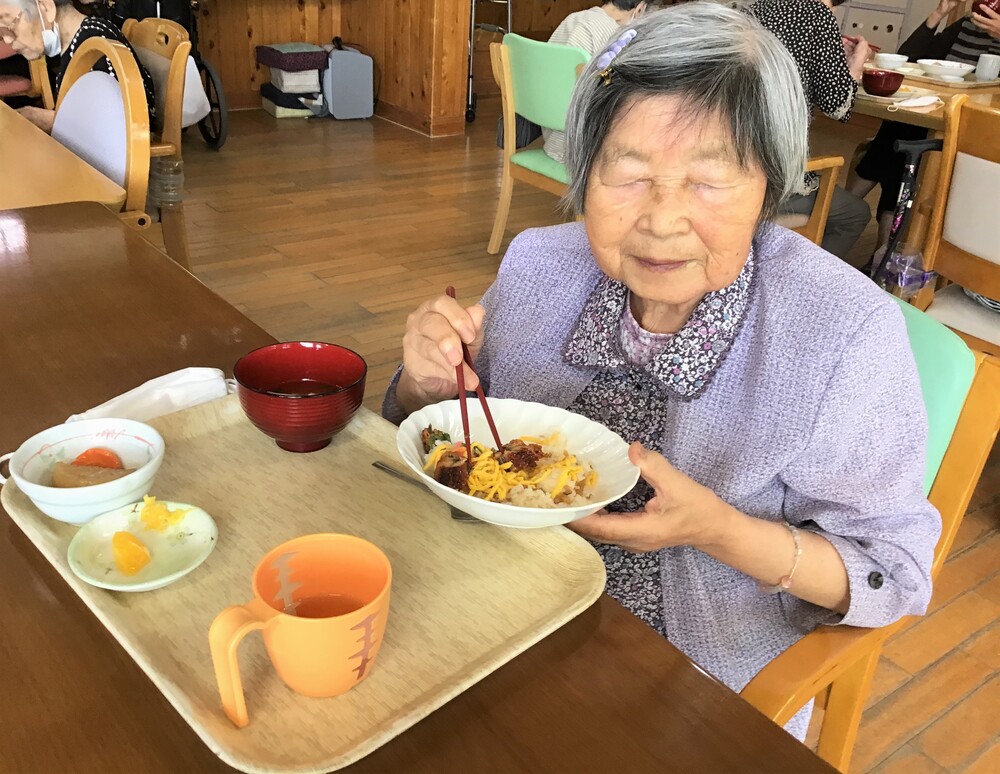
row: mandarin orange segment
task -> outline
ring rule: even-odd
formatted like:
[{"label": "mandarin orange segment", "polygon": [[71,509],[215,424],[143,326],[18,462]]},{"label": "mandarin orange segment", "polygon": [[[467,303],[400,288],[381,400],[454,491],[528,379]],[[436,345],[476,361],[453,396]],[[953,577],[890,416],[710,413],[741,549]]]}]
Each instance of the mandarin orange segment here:
[{"label": "mandarin orange segment", "polygon": [[145,528],[154,531],[161,532],[172,526],[176,525],[191,509],[169,509],[165,503],[159,502],[153,497],[146,495],[144,499],[144,504],[140,512],[140,518]]},{"label": "mandarin orange segment", "polygon": [[145,544],[131,533],[124,531],[114,533],[112,540],[112,545],[114,557],[117,568],[123,575],[132,576],[138,573],[150,562],[151,556],[149,551]]}]

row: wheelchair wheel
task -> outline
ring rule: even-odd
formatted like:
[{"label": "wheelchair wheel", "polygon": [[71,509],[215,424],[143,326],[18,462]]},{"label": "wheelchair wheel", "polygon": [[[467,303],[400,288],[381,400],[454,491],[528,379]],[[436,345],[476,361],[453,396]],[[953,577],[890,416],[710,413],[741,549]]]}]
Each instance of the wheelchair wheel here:
[{"label": "wheelchair wheel", "polygon": [[199,57],[196,63],[211,109],[208,115],[198,123],[200,132],[207,144],[212,148],[218,150],[224,145],[228,134],[228,117],[226,101],[220,77],[212,65]]}]

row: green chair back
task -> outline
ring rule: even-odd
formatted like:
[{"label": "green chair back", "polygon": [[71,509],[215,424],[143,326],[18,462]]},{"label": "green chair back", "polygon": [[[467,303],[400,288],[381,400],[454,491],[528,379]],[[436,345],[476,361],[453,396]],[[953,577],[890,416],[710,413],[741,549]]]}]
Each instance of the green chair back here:
[{"label": "green chair back", "polygon": [[[927,412],[929,428],[924,486],[925,493],[929,493],[953,434],[975,374],[975,356],[961,338],[945,326],[906,302],[896,299],[903,313],[911,346],[919,374],[923,398]],[[902,401],[909,396],[900,395]]]},{"label": "green chair back", "polygon": [[543,128],[564,131],[570,99],[577,79],[577,70],[580,65],[588,63],[590,56],[587,51],[579,48],[535,41],[509,32],[504,36],[503,43],[507,48],[511,74],[515,112]]}]

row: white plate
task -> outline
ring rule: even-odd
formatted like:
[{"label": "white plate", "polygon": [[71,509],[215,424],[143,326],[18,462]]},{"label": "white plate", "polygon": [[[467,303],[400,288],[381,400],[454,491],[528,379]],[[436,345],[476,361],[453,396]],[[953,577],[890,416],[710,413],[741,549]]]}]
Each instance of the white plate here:
[{"label": "white plate", "polygon": [[[439,483],[422,470],[425,457],[420,436],[421,430],[429,425],[449,433],[454,441],[463,438],[459,401],[454,400],[428,406],[412,414],[401,424],[397,433],[397,447],[402,458],[430,489],[447,503],[486,522],[506,527],[537,528],[565,524],[592,514],[628,493],[638,481],[639,471],[628,459],[628,444],[609,429],[580,415],[559,408],[516,400],[491,398],[487,401],[502,441],[522,436],[545,436],[557,431],[563,435],[569,452],[592,466],[598,477],[592,501],[582,506],[550,508],[531,508],[491,502],[456,491]],[[468,402],[471,439],[493,446],[492,436],[478,400],[471,398]]]},{"label": "white plate", "polygon": [[[68,559],[71,570],[80,578],[91,585],[111,590],[132,592],[153,590],[168,585],[194,570],[210,555],[217,541],[217,528],[213,518],[202,509],[181,503],[163,502],[169,509],[192,508],[176,524],[161,532],[152,531],[145,528],[139,517],[142,502],[120,508],[98,516],[80,529],[71,541],[68,551]],[[151,559],[145,567],[133,576],[126,576],[119,572],[115,563],[112,548],[112,537],[118,531],[130,531],[150,549]]]},{"label": "white plate", "polygon": [[858,97],[870,101],[879,103],[890,104],[921,96],[934,95],[938,93],[932,90],[911,86],[903,85],[897,92],[890,96],[884,97],[872,95],[866,92],[863,87],[859,87],[858,93]]}]

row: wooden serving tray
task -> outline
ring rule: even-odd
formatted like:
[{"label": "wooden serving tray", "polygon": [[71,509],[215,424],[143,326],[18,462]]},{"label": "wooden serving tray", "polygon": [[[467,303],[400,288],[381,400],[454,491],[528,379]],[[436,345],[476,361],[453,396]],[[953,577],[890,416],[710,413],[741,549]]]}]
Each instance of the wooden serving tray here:
[{"label": "wooden serving tray", "polygon": [[[376,458],[398,463],[394,426],[364,409],[327,449],[303,456],[284,452],[247,422],[234,395],[150,422],[162,433],[168,449],[152,493],[162,499],[198,504],[214,517],[220,530],[217,548],[200,569],[161,590],[129,595],[90,587],[74,575],[66,562],[67,548],[76,528],[46,517],[9,481],[3,488],[0,501],[7,512],[203,740],[225,762],[245,772],[319,772],[342,768],[373,751],[589,607],[604,589],[605,571],[598,554],[583,540],[566,529],[516,530],[453,521],[443,501],[371,467]],[[345,532],[371,540],[389,555],[394,574],[391,606],[384,644],[370,678],[345,695],[328,699],[305,698],[285,687],[271,667],[259,635],[250,635],[239,650],[251,725],[239,731],[221,710],[208,645],[208,629],[215,615],[228,605],[249,601],[252,569],[269,548],[296,536],[319,532]]]},{"label": "wooden serving tray", "polygon": [[904,72],[905,79],[910,81],[930,83],[936,86],[952,89],[970,90],[985,89],[989,88],[994,89],[1000,87],[1000,79],[993,79],[985,81],[978,80],[971,74],[962,81],[958,82],[947,81],[937,77],[925,74],[914,74],[910,72],[905,72],[900,70],[899,72]]}]

